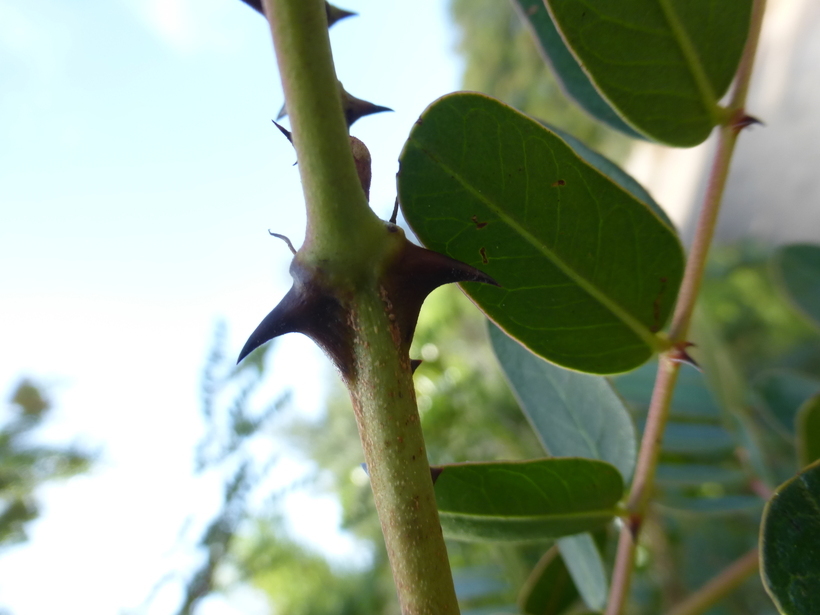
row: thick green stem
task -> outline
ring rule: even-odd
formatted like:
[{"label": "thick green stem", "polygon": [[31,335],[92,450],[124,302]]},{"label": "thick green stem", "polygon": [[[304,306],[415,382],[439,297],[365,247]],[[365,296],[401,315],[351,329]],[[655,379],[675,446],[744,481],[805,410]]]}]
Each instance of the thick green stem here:
[{"label": "thick green stem", "polygon": [[[403,613],[407,615],[458,615],[458,608],[418,414],[407,345],[398,326],[409,326],[398,318],[381,279],[407,242],[400,230],[379,220],[369,207],[354,164],[328,39],[324,2],[320,0],[265,0],[265,10],[271,25],[306,201],[308,224],[306,240],[297,255],[300,289],[288,309],[305,309],[305,305],[319,306],[330,315],[343,314],[338,342],[344,351],[349,340],[352,350],[352,365],[341,365],[352,398],[376,504]],[[324,328],[313,326],[319,337],[325,336]],[[303,324],[308,315],[298,314]]]},{"label": "thick green stem", "polygon": [[417,408],[409,357],[398,351],[400,332],[381,299],[370,293],[357,301],[356,325],[358,342],[356,352],[358,378],[351,385],[351,392],[374,496],[403,613],[407,615],[457,615],[459,611],[436,505],[434,490]]},{"label": "thick green stem", "polygon": [[333,263],[332,267],[349,273],[367,269],[366,264],[372,257],[372,251],[357,249],[363,245],[378,250],[384,233],[382,223],[369,207],[355,168],[330,47],[325,7],[323,0],[265,0],[264,5],[270,23],[302,180],[307,212],[306,253],[303,258]]},{"label": "thick green stem", "polygon": [[748,40],[738,71],[732,96],[728,108],[729,122],[719,128],[717,147],[692,246],[689,255],[670,329],[670,339],[677,346],[660,356],[659,366],[627,506],[631,516],[621,531],[606,615],[621,615],[627,602],[636,545],[642,523],[651,499],[651,493],[662,441],[679,368],[681,355],[684,349],[710,246],[712,242],[733,153],[739,133],[745,125],[745,104],[765,8],[765,0],[755,0]]}]

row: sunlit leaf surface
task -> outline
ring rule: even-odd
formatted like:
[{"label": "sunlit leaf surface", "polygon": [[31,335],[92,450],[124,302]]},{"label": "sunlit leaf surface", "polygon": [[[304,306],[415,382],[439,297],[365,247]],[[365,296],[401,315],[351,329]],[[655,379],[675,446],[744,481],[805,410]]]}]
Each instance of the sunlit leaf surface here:
[{"label": "sunlit leaf surface", "polygon": [[665,344],[656,334],[665,324],[676,297],[683,266],[683,253],[675,232],[650,208],[578,157],[561,138],[500,102],[478,94],[461,93],[442,97],[427,109],[413,129],[401,157],[399,192],[405,218],[425,246],[477,267],[494,277],[502,287],[466,283],[464,289],[495,323],[539,355],[563,366],[592,373],[617,373],[640,365]]},{"label": "sunlit leaf surface", "polygon": [[575,100],[580,106],[594,117],[613,128],[633,137],[641,136],[622,119],[597,90],[579,63],[569,50],[557,30],[547,10],[543,0],[513,0],[513,4],[532,31],[536,44],[544,57],[552,68],[555,75],[567,94]]},{"label": "sunlit leaf surface", "polygon": [[627,2],[615,2],[611,0],[545,0],[551,15],[566,43],[600,92],[629,124],[648,137],[674,146],[690,146],[702,142],[720,120],[718,102],[726,92],[736,71],[749,29],[752,0],[631,0]]},{"label": "sunlit leaf surface", "polygon": [[615,517],[617,503],[623,494],[623,482],[617,470],[609,464],[598,461],[574,458],[553,458],[524,462],[477,463],[442,466],[434,486],[443,530],[447,537],[464,540],[518,541],[561,537],[597,528]]}]

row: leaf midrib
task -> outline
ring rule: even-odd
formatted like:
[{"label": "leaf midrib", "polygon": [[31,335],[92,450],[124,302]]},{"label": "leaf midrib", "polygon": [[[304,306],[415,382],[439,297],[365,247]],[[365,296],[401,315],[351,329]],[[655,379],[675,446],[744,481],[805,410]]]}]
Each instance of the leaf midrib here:
[{"label": "leaf midrib", "polygon": [[703,104],[714,124],[720,123],[717,99],[699,56],[689,35],[671,4],[671,0],[657,0],[666,21],[683,56],[687,66],[694,80]]},{"label": "leaf midrib", "polygon": [[631,329],[649,348],[656,352],[662,351],[666,348],[662,340],[623,308],[612,300],[600,289],[568,265],[553,251],[548,248],[540,241],[504,212],[499,207],[471,185],[465,179],[460,173],[436,157],[417,140],[411,136],[411,141],[426,155],[458,182],[475,197],[482,202],[496,214],[500,219],[523,237],[575,283],[612,313],[617,318]]},{"label": "leaf midrib", "polygon": [[569,512],[565,513],[548,514],[540,515],[519,515],[511,514],[507,515],[495,514],[486,514],[454,511],[439,509],[439,514],[444,516],[453,517],[458,517],[470,519],[491,521],[496,520],[500,522],[520,522],[531,521],[542,522],[552,520],[576,519],[595,518],[605,516],[617,516],[619,512],[617,508],[614,507],[605,509],[598,509],[574,513]]}]

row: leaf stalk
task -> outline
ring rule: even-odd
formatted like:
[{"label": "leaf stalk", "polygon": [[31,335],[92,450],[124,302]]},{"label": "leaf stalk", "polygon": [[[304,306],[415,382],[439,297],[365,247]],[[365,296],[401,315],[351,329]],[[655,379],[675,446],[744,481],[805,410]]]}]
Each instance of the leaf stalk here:
[{"label": "leaf stalk", "polygon": [[632,512],[631,523],[625,524],[621,530],[606,615],[621,615],[627,603],[638,535],[649,505],[664,431],[669,415],[671,401],[681,362],[674,360],[676,351],[685,347],[695,305],[700,288],[709,250],[714,234],[735,146],[740,132],[747,124],[742,121],[746,116],[744,111],[765,9],[765,0],[754,0],[749,34],[737,73],[725,123],[719,127],[717,146],[692,245],[688,258],[670,329],[670,338],[675,347],[660,355],[658,369],[627,507]]}]

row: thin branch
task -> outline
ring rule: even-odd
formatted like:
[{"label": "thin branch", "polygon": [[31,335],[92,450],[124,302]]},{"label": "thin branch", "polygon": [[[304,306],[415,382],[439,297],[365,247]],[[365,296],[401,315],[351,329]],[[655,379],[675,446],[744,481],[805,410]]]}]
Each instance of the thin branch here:
[{"label": "thin branch", "polygon": [[733,563],[702,587],[682,602],[675,606],[667,615],[699,615],[705,611],[735,590],[749,577],[759,569],[759,556],[757,547],[755,547]]},{"label": "thin branch", "polygon": [[633,482],[628,501],[632,522],[622,527],[606,615],[621,615],[627,601],[637,539],[649,502],[662,441],[680,363],[674,355],[685,347],[692,315],[702,279],[708,253],[713,237],[733,153],[740,131],[747,125],[745,107],[765,6],[765,0],[755,0],[748,39],[739,67],[729,108],[729,122],[719,128],[717,149],[713,161],[706,193],[702,205],[695,236],[687,262],[670,330],[670,339],[676,346],[660,356],[658,371],[640,449]]}]

